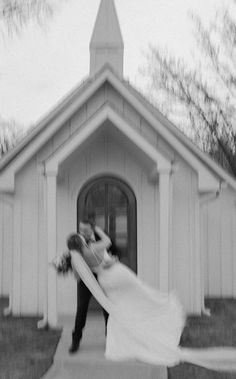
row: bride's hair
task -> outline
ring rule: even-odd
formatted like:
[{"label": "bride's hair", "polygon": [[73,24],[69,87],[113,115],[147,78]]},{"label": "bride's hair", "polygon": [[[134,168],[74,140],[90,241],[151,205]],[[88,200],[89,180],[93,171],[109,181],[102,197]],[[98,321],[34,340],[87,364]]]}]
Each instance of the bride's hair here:
[{"label": "bride's hair", "polygon": [[70,235],[69,236],[67,239],[67,246],[69,250],[75,250],[81,253],[82,253],[82,249],[83,243],[79,235],[75,233]]}]

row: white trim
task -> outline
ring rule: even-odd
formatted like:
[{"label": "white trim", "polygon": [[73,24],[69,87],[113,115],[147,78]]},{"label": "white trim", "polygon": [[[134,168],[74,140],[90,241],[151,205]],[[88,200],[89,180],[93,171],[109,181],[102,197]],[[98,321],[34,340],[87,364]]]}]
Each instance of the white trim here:
[{"label": "white trim", "polygon": [[22,271],[21,264],[22,256],[21,258],[22,251],[21,240],[22,234],[21,227],[22,229],[21,208],[21,204],[19,199],[15,197],[14,200],[14,213],[13,218],[14,216],[13,223],[14,236],[13,247],[13,260],[12,264],[13,264],[12,287],[12,311],[14,315],[20,315],[21,311],[20,306],[21,308],[21,277]]},{"label": "white trim", "polygon": [[200,202],[199,198],[200,197],[196,198],[194,203],[195,209],[195,231],[194,229],[195,237],[195,243],[193,247],[194,253],[195,276],[194,289],[193,288],[194,302],[194,312],[197,313],[201,313],[202,307],[204,303],[204,295],[203,284],[204,280],[202,260],[201,242],[200,237],[200,224],[201,220],[200,211]]},{"label": "white trim", "polygon": [[12,227],[11,229],[13,240],[11,253],[10,262],[11,262],[10,269],[9,278],[10,276],[9,285],[9,301],[8,305],[3,311],[4,316],[8,316],[12,314],[13,291],[13,267],[14,261],[13,263],[14,243],[14,198],[12,195],[8,194],[4,194],[3,198],[0,198],[0,203],[1,201],[11,207],[11,218],[12,216],[11,223]]},{"label": "white trim", "polygon": [[171,163],[161,154],[149,143],[137,132],[128,123],[128,122],[117,113],[107,104],[98,112],[98,113],[86,122],[82,129],[77,132],[76,135],[73,135],[70,140],[57,150],[45,163],[45,169],[46,173],[53,172],[58,172],[58,168],[61,163],[76,149],[85,142],[85,140],[97,130],[101,127],[106,120],[110,120],[118,130],[119,130],[125,135],[141,150],[157,164],[157,170],[164,170],[162,169],[171,170]]},{"label": "white trim", "polygon": [[50,264],[56,256],[57,225],[56,227],[57,219],[57,178],[56,174],[52,175],[53,174],[46,176],[47,190],[47,245],[48,267],[48,277],[47,282],[48,292],[47,301],[48,299],[47,310],[47,319],[49,327],[57,327],[57,278],[56,271],[52,265]]},{"label": "white trim", "polygon": [[43,285],[43,319],[39,320],[37,324],[38,328],[41,329],[46,328],[48,325],[48,261],[47,240],[47,178],[44,174],[44,165],[43,167],[43,171],[41,171],[41,176],[43,180],[42,184],[43,194],[43,214],[44,220],[43,225],[44,223],[44,229],[43,234],[45,237],[45,248],[43,252],[43,276],[44,280]]},{"label": "white trim", "polygon": [[171,195],[171,171],[163,171],[159,173],[159,194],[160,198],[159,202],[160,212],[159,241],[159,254],[160,259],[159,264],[159,278],[160,290],[167,292],[169,291],[169,273],[170,237],[170,217]]},{"label": "white trim", "polygon": [[57,327],[58,320],[57,307],[57,276],[55,268],[51,264],[52,260],[56,257],[57,237],[57,177],[56,173],[51,173],[45,177],[45,182],[46,208],[47,244],[47,251],[45,257],[45,281],[44,302],[43,319],[38,322],[38,328],[43,328],[49,326],[53,328]]},{"label": "white trim", "polygon": [[4,257],[3,259],[4,253],[4,199],[0,198],[0,297],[3,293],[3,265]]},{"label": "white trim", "polygon": [[[100,72],[91,80],[91,84],[87,81],[88,86],[82,86],[76,89],[68,96],[46,117],[33,130],[19,145],[0,162],[0,169],[2,172],[0,175],[0,191],[5,191],[14,192],[14,175],[60,127],[78,108],[82,106],[94,92],[108,80],[113,87],[121,93],[153,127],[199,174],[199,191],[204,192],[216,191],[219,187],[219,181],[214,174],[227,181],[234,190],[236,190],[236,181],[228,174],[189,141],[188,138],[181,134],[163,115],[153,115],[143,102],[137,98],[113,72],[108,65],[104,65]],[[10,170],[7,175],[3,171],[5,168]],[[50,127],[46,128],[49,123]],[[206,164],[210,169],[206,168]]]}]

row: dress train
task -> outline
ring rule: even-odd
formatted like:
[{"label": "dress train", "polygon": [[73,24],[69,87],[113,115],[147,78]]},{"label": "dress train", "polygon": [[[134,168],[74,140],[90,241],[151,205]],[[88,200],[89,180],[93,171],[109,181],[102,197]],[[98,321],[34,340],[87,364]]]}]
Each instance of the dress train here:
[{"label": "dress train", "polygon": [[175,294],[166,295],[152,288],[144,283],[130,270],[125,266],[118,262],[109,268],[101,268],[98,272],[98,283],[82,257],[77,251],[71,251],[73,269],[76,275],[81,278],[97,300],[109,314],[105,357],[116,361],[136,359],[147,363],[171,367],[182,362],[192,363],[206,368],[221,371],[236,371],[236,348],[221,347],[213,348],[185,348],[178,346],[185,320],[182,308]]}]

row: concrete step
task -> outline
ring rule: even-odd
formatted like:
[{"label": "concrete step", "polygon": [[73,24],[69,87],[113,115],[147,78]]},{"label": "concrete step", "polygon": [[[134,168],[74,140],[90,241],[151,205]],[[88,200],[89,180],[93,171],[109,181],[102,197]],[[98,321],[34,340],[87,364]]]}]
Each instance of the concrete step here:
[{"label": "concrete step", "polygon": [[105,333],[104,320],[101,312],[90,312],[87,321],[82,341],[78,353],[71,355],[68,354],[68,349],[71,343],[71,333],[73,326],[73,321],[71,324],[71,319],[65,319],[60,322],[64,324],[62,336],[54,358],[54,364],[47,374],[43,379],[129,379],[167,379],[167,367],[150,365],[135,361],[121,362],[113,362],[105,359],[104,355],[105,347]]}]

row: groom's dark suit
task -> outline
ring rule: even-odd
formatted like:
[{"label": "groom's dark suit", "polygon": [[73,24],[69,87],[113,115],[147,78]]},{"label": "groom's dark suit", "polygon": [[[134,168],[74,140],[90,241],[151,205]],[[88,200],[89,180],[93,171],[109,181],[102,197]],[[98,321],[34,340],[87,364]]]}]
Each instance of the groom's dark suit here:
[{"label": "groom's dark suit", "polygon": [[[74,346],[76,351],[78,347],[82,336],[83,328],[85,327],[89,303],[92,295],[91,293],[82,280],[81,280],[77,282],[77,309],[74,329],[72,335],[72,346]],[[107,312],[103,309],[103,313],[105,321],[105,329],[106,329],[108,317],[109,316]],[[113,243],[108,251],[112,254],[116,254],[115,249],[116,251],[116,249]],[[94,232],[95,239],[96,241],[100,240],[99,236],[95,233]],[[97,275],[94,273],[95,278],[97,279]]]}]

